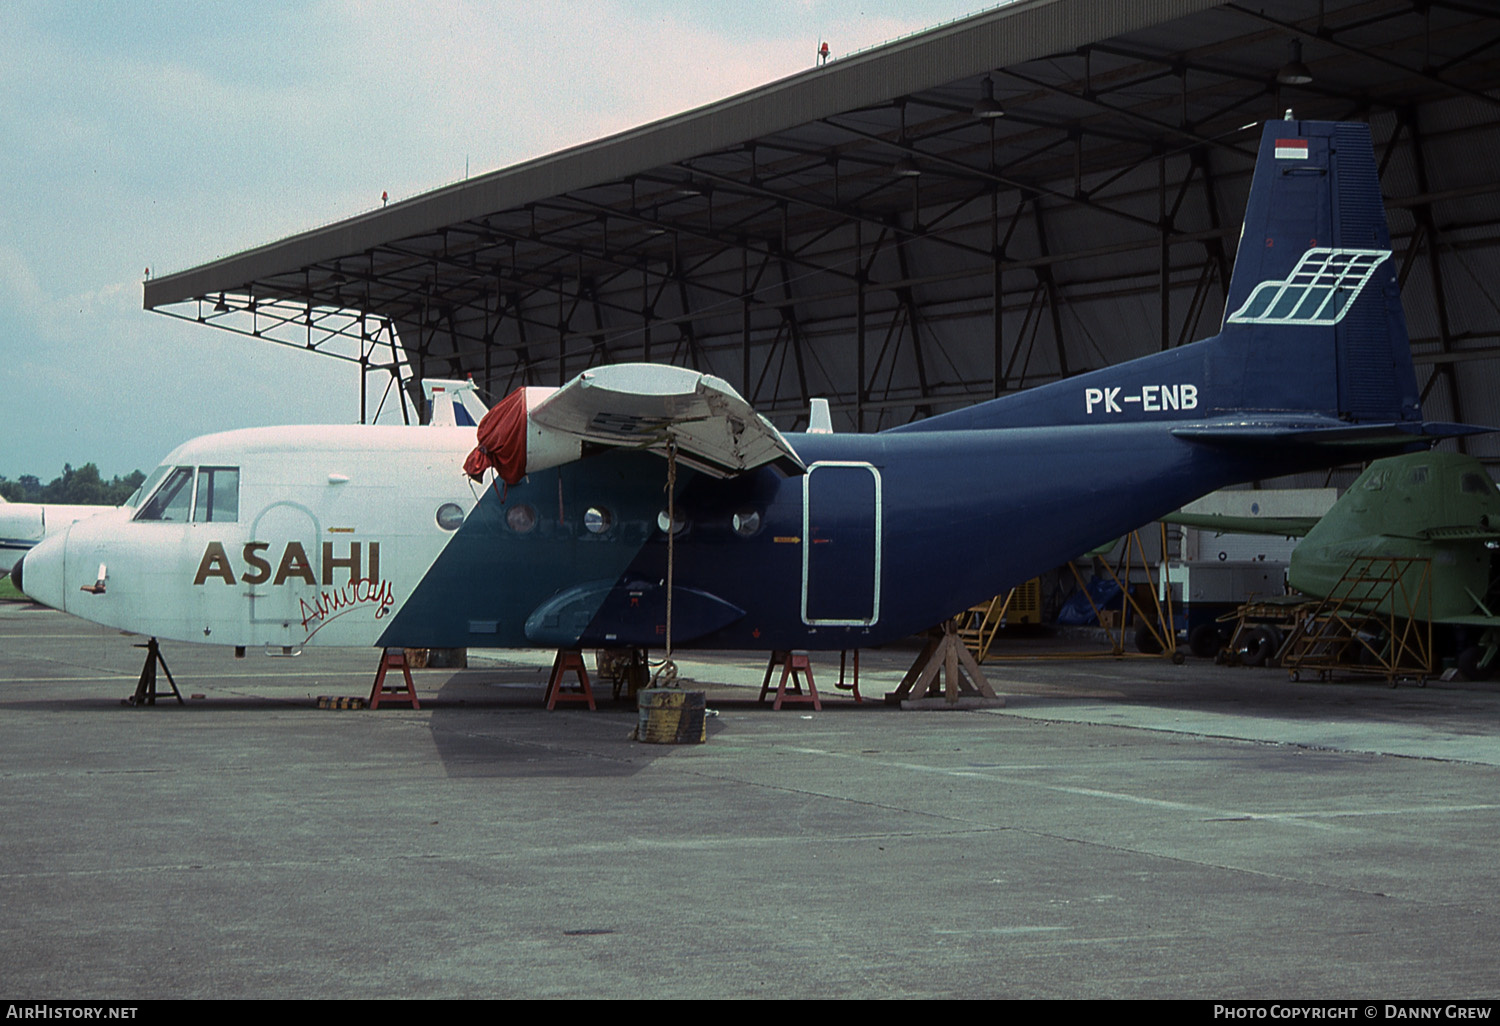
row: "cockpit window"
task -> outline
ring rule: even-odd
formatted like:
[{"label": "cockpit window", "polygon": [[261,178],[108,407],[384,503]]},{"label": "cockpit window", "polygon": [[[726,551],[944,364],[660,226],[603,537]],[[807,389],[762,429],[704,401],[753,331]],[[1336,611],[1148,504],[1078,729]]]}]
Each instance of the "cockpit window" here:
[{"label": "cockpit window", "polygon": [[1462,481],[1462,492],[1476,494],[1492,494],[1496,489],[1494,482],[1486,476],[1473,472],[1463,474]]},{"label": "cockpit window", "polygon": [[194,522],[234,522],[238,520],[239,469],[235,467],[212,467],[206,466],[199,469],[197,481],[197,497],[193,515]]},{"label": "cockpit window", "polygon": [[175,467],[137,513],[135,519],[141,521],[188,522],[191,505],[194,467]]},{"label": "cockpit window", "polygon": [[163,478],[172,468],[168,465],[161,465],[154,469],[151,473],[123,505],[133,509],[138,507],[142,501],[153,493]]}]

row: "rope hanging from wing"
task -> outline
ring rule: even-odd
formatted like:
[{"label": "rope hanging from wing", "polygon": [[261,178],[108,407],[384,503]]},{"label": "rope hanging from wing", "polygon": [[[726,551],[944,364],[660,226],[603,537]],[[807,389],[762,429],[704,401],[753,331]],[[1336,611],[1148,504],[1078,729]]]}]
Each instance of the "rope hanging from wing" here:
[{"label": "rope hanging from wing", "polygon": [[653,676],[649,686],[653,688],[676,687],[678,683],[672,644],[675,537],[677,533],[677,523],[675,515],[675,490],[677,459],[677,444],[674,436],[669,432],[667,442],[667,548],[665,654],[664,660]]}]

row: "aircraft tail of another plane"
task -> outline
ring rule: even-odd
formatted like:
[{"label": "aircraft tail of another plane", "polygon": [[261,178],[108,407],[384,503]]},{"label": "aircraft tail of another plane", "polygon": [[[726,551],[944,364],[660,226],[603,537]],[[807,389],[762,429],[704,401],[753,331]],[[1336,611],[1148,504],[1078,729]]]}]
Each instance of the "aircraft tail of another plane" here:
[{"label": "aircraft tail of another plane", "polygon": [[430,413],[429,426],[476,426],[488,409],[479,397],[475,383],[471,380],[426,378],[422,381],[424,394]]},{"label": "aircraft tail of another plane", "polygon": [[1284,120],[1265,124],[1220,333],[1209,339],[891,430],[908,431],[1171,421],[1177,435],[1207,444],[1231,445],[1275,441],[1323,442],[1388,449],[1402,441],[1420,442],[1484,429],[1423,421],[1369,128],[1364,124]]}]

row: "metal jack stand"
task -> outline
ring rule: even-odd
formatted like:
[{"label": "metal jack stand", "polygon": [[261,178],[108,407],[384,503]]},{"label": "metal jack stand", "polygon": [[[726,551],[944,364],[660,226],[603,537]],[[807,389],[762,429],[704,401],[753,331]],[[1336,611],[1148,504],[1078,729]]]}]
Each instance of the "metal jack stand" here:
[{"label": "metal jack stand", "polygon": [[853,654],[851,683],[845,684],[845,675],[847,658],[850,653],[846,650],[840,652],[840,669],[839,678],[835,686],[839,690],[851,691],[856,703],[862,703],[863,699],[859,689],[859,649],[852,649]]},{"label": "metal jack stand", "polygon": [[165,674],[173,694],[179,704],[185,704],[168,667],[160,652],[158,641],[153,636],[147,643],[134,645],[134,647],[147,649],[147,656],[135,692],[126,702],[132,706],[155,705],[157,696],[157,683],[156,668],[158,663]]}]

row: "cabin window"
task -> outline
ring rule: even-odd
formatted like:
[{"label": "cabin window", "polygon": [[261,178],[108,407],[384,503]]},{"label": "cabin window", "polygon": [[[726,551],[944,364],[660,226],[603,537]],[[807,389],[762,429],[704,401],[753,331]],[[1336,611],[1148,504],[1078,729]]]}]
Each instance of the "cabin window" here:
[{"label": "cabin window", "polygon": [[512,507],[506,512],[506,522],[510,529],[519,534],[526,534],[533,530],[537,522],[536,510],[528,504],[523,503]]},{"label": "cabin window", "polygon": [[436,512],[436,521],[439,527],[447,531],[455,531],[464,523],[464,514],[462,509],[459,505],[450,502],[440,505]]},{"label": "cabin window", "polygon": [[1473,472],[1466,472],[1462,478],[1462,492],[1476,494],[1491,494],[1496,490],[1495,482],[1484,475]]},{"label": "cabin window", "polygon": [[206,466],[199,469],[197,481],[197,495],[193,516],[193,522],[236,522],[238,518],[239,482],[239,467],[214,467]]},{"label": "cabin window", "polygon": [[660,510],[657,519],[657,526],[664,534],[668,532],[669,526],[673,535],[680,534],[686,526],[686,520],[680,514],[673,518],[669,518],[668,510]]},{"label": "cabin window", "polygon": [[1411,468],[1409,472],[1408,483],[1413,486],[1425,485],[1428,481],[1429,469],[1427,465],[1419,465]]},{"label": "cabin window", "polygon": [[165,478],[162,483],[145,503],[134,519],[140,521],[178,522],[186,523],[189,519],[193,489],[194,467],[175,467]]},{"label": "cabin window", "polygon": [[735,532],[743,537],[752,537],[761,529],[761,514],[755,509],[746,509],[735,513],[732,519],[732,525]]},{"label": "cabin window", "polygon": [[598,535],[604,533],[610,528],[612,521],[612,516],[606,508],[595,506],[588,509],[584,516],[584,526],[589,533]]}]

